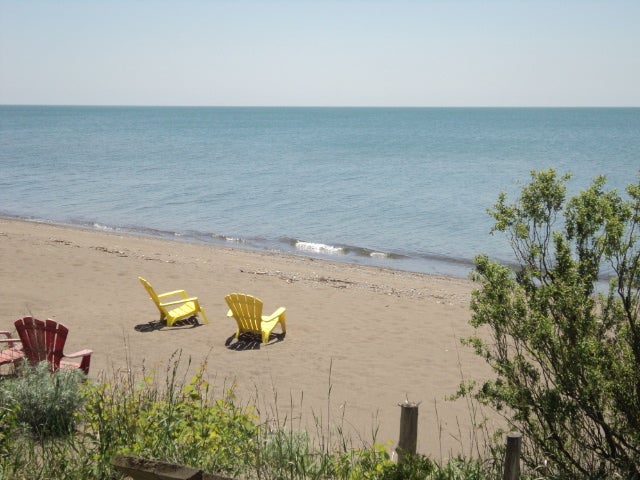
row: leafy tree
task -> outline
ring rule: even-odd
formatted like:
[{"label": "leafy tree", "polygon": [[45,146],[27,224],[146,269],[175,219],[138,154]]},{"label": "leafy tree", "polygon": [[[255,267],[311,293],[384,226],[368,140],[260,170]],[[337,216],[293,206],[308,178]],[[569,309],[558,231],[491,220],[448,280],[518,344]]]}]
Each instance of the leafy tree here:
[{"label": "leafy tree", "polygon": [[487,256],[478,256],[472,277],[480,286],[471,294],[472,323],[477,333],[467,340],[495,371],[496,378],[483,384],[476,391],[478,398],[499,410],[514,428],[523,434],[525,461],[530,468],[544,468],[546,478],[640,479],[640,238],[640,182],[628,185],[625,198],[614,190],[605,190],[605,177],[596,177],[587,189],[568,199],[565,186],[571,175],[558,176],[553,169],[531,173],[531,182],[523,188],[515,203],[508,203],[506,194],[501,194],[490,214],[496,221],[492,231],[507,234],[519,265],[515,269],[490,261]]}]

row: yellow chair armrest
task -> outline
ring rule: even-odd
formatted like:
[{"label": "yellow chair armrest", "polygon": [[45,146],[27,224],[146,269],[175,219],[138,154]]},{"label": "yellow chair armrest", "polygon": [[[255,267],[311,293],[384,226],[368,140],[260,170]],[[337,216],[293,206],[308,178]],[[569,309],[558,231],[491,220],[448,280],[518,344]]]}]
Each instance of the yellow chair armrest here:
[{"label": "yellow chair armrest", "polygon": [[198,303],[198,301],[197,297],[189,297],[191,298],[186,298],[174,301],[168,302],[164,302],[160,303],[160,306],[167,306],[179,304],[183,304],[187,302],[193,302]]},{"label": "yellow chair armrest", "polygon": [[91,350],[87,349],[83,349],[83,350],[70,354],[65,354],[64,357],[69,358],[73,358],[84,357],[92,354],[94,352]]},{"label": "yellow chair armrest", "polygon": [[160,295],[159,293],[158,298],[163,298],[174,295],[180,295],[184,297],[185,299],[187,296],[186,291],[184,290],[178,290],[174,291],[168,292],[161,294]]},{"label": "yellow chair armrest", "polygon": [[262,316],[262,321],[271,321],[277,318],[283,314],[286,310],[286,308],[284,307],[279,307],[275,312],[268,316]]}]

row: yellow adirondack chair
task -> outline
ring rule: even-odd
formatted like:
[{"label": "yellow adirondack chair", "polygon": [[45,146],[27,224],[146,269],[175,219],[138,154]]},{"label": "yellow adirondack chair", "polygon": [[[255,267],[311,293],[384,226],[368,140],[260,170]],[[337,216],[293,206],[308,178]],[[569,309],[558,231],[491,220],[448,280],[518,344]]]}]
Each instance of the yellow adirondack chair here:
[{"label": "yellow adirondack chair", "polygon": [[[178,290],[160,294],[157,294],[148,281],[141,277],[137,277],[142,284],[160,312],[160,321],[166,321],[167,326],[171,327],[176,321],[194,316],[200,313],[205,323],[209,324],[204,310],[199,303],[197,297],[188,297],[187,293],[183,290]],[[182,297],[176,300],[166,301],[171,297]]]},{"label": "yellow adirondack chair", "polygon": [[230,309],[226,315],[235,319],[237,323],[236,340],[244,332],[253,332],[261,335],[262,343],[268,343],[271,331],[279,322],[284,337],[286,333],[285,307],[278,308],[275,312],[268,316],[262,316],[263,301],[250,295],[238,293],[232,293],[224,297]]}]

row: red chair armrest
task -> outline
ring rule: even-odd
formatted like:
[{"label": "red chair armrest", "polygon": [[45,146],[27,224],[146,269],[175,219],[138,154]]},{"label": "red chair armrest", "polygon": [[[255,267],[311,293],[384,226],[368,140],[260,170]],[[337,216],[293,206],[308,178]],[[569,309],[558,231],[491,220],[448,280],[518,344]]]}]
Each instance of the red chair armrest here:
[{"label": "red chair armrest", "polygon": [[69,358],[75,358],[89,356],[93,353],[93,351],[88,349],[86,349],[70,354],[64,354],[64,357]]},{"label": "red chair armrest", "polygon": [[[4,343],[8,344],[9,349],[10,348],[22,348],[20,339],[16,338],[12,338],[11,337],[7,338],[0,338],[0,344],[4,344]],[[14,347],[14,343],[20,344]]]}]

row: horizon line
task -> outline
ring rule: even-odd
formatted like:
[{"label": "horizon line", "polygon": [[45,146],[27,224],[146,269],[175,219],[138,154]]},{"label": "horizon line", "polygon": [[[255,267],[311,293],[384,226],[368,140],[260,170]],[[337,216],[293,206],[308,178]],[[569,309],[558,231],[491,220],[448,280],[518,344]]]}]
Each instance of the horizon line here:
[{"label": "horizon line", "polygon": [[76,104],[54,103],[0,103],[0,106],[5,107],[11,106],[18,107],[106,107],[121,108],[125,107],[134,108],[320,108],[343,108],[356,109],[360,108],[365,109],[369,108],[390,109],[454,109],[458,108],[463,109],[472,109],[476,108],[481,109],[534,109],[538,108],[543,109],[582,109],[604,108],[611,109],[615,108],[622,109],[629,109],[640,108],[640,105],[466,105],[417,105],[413,106],[409,105],[299,105],[205,105],[183,104],[104,104],[80,103]]}]

